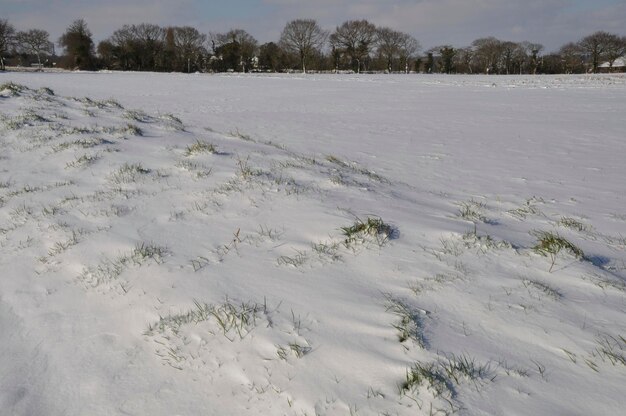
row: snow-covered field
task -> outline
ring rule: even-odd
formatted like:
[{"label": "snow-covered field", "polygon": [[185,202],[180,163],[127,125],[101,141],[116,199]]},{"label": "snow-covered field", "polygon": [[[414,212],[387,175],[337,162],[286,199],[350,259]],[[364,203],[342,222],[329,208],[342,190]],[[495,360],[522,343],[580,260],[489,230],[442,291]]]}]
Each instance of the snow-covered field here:
[{"label": "snow-covered field", "polygon": [[423,415],[438,414],[500,415],[619,415],[626,405],[626,76],[499,77],[461,76],[228,76],[122,73],[0,73],[0,415]]}]

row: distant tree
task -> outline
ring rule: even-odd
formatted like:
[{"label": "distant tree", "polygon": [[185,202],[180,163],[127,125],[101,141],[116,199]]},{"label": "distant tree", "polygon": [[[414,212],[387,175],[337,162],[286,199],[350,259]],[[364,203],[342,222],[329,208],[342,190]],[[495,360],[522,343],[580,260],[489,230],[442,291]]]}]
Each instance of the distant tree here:
[{"label": "distant tree", "polygon": [[510,74],[514,72],[515,57],[519,50],[519,44],[514,42],[508,41],[504,41],[500,43],[500,53],[501,57],[499,62],[500,64],[500,69],[506,74]]},{"label": "distant tree", "polygon": [[119,68],[120,60],[118,55],[119,51],[117,47],[109,40],[105,40],[98,43],[97,49],[97,53],[99,60],[99,66],[110,69]]},{"label": "distant tree", "polygon": [[126,70],[155,71],[167,69],[165,55],[165,47],[166,31],[165,29],[153,24],[142,23],[137,25],[125,25],[121,28],[116,30],[108,40],[108,44],[102,45],[105,49],[112,45],[111,51],[111,56],[115,57],[115,67]]},{"label": "distant tree", "polygon": [[388,27],[377,28],[377,46],[378,52],[385,61],[387,71],[392,72],[394,64],[400,57],[403,40],[403,34]]},{"label": "distant tree", "polygon": [[433,72],[434,66],[434,54],[431,50],[427,52],[426,60],[424,64],[424,72],[429,74]]},{"label": "distant tree", "polygon": [[606,55],[610,48],[612,43],[617,39],[617,35],[602,31],[598,31],[580,40],[578,44],[583,53],[587,55],[591,61],[593,73],[597,73],[597,71],[602,59],[608,59]]},{"label": "distant tree", "polygon": [[0,70],[5,70],[5,65],[4,58],[9,52],[9,50],[14,40],[15,30],[13,26],[5,19],[0,19]]},{"label": "distant tree", "polygon": [[541,72],[545,74],[559,74],[564,72],[563,65],[562,56],[558,53],[552,53],[543,56],[542,59]]},{"label": "distant tree", "polygon": [[474,50],[470,47],[466,47],[457,49],[454,57],[454,66],[457,72],[464,73],[473,73],[472,65]]},{"label": "distant tree", "polygon": [[213,51],[215,55],[220,62],[217,68],[221,71],[231,69],[235,71],[247,72],[253,65],[253,60],[258,48],[258,43],[256,39],[244,30],[240,29],[231,29],[229,32],[221,34],[210,33],[210,37]]},{"label": "distant tree", "polygon": [[577,73],[584,72],[583,57],[583,51],[579,44],[574,43],[570,43],[563,45],[560,49],[558,53],[561,63],[561,69],[559,72],[568,74],[573,73]]},{"label": "distant tree", "polygon": [[19,49],[24,53],[36,55],[38,64],[41,68],[41,57],[53,54],[54,52],[54,45],[49,40],[49,35],[47,31],[36,29],[30,29],[32,30],[18,32],[15,36],[15,41]]},{"label": "distant tree", "polygon": [[204,46],[207,40],[207,36],[200,33],[196,28],[188,27],[176,27],[168,29],[166,40],[166,46],[170,43],[169,39],[170,35],[174,48],[175,70],[183,72],[189,72],[199,70],[201,66],[201,60],[206,56],[207,52]]},{"label": "distant tree", "polygon": [[609,64],[609,68],[612,69],[615,62],[618,58],[623,57],[626,53],[626,37],[620,37],[616,35],[612,35],[607,39],[606,52],[606,58]]},{"label": "distant tree", "polygon": [[142,23],[131,27],[134,36],[137,43],[140,61],[140,67],[144,70],[152,70],[156,71],[164,69],[164,61],[165,29],[155,24]]},{"label": "distant tree", "polygon": [[482,38],[475,40],[472,44],[474,51],[473,55],[475,64],[476,64],[480,72],[490,73],[493,74],[498,73],[499,69],[499,65],[502,57],[502,42],[494,37],[489,37],[487,38]]},{"label": "distant tree", "polygon": [[400,51],[400,57],[401,65],[405,67],[405,72],[408,73],[410,69],[409,66],[409,62],[417,55],[421,48],[420,43],[413,37],[407,34],[403,34],[402,39]]},{"label": "distant tree", "polygon": [[367,62],[374,47],[377,37],[376,26],[366,20],[352,20],[344,22],[341,26],[336,28],[335,32],[330,36],[330,43],[333,48],[347,57],[350,61],[350,65],[358,73],[362,68],[367,68]]},{"label": "distant tree", "polygon": [[539,55],[545,47],[541,44],[537,43],[523,42],[522,46],[526,52],[528,59],[530,73],[534,75],[536,74],[539,67],[540,62]]},{"label": "distant tree", "polygon": [[259,48],[259,54],[258,56],[259,60],[258,64],[260,69],[276,72],[282,71],[283,69],[290,68],[298,64],[298,59],[287,53],[287,52],[277,44],[273,42],[263,44]]},{"label": "distant tree", "polygon": [[280,39],[280,45],[287,51],[298,55],[301,63],[303,73],[306,73],[306,67],[307,61],[313,53],[323,47],[328,37],[328,33],[321,28],[314,19],[297,19],[289,22],[282,31]]},{"label": "distant tree", "polygon": [[376,35],[376,44],[378,53],[385,62],[386,70],[390,72],[394,71],[394,63],[396,62],[408,73],[408,64],[420,49],[419,42],[409,35],[405,33],[397,31],[387,27],[377,28]]},{"label": "distant tree", "polygon": [[415,69],[417,72],[421,72],[422,68],[423,61],[422,57],[417,57],[415,60],[414,65]]},{"label": "distant tree", "polygon": [[455,57],[457,53],[456,49],[449,45],[445,45],[438,48],[441,55],[441,68],[443,73],[449,74],[453,71],[454,67]]},{"label": "distant tree", "polygon": [[77,19],[66,30],[66,31],[59,39],[59,45],[65,48],[66,54],[69,59],[69,64],[72,68],[76,68],[84,70],[89,70],[94,69],[94,45],[91,32],[87,27],[86,22],[82,19]]}]

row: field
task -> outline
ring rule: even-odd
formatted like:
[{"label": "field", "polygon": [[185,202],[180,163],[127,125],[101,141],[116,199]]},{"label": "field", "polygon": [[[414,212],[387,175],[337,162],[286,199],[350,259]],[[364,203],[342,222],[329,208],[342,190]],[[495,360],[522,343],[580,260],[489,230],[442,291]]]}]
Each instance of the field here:
[{"label": "field", "polygon": [[2,73],[0,83],[0,415],[540,415],[617,415],[624,411],[626,387],[626,76],[464,76],[236,75],[109,73]]}]

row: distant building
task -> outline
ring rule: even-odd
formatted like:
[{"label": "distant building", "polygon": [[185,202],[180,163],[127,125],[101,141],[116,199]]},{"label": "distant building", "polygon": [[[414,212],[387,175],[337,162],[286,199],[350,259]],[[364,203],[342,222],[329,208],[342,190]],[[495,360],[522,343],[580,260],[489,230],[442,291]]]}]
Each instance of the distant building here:
[{"label": "distant building", "polygon": [[626,56],[619,58],[614,61],[612,67],[610,63],[611,62],[606,62],[602,63],[599,67],[599,72],[603,72],[607,73],[612,72],[626,72]]}]

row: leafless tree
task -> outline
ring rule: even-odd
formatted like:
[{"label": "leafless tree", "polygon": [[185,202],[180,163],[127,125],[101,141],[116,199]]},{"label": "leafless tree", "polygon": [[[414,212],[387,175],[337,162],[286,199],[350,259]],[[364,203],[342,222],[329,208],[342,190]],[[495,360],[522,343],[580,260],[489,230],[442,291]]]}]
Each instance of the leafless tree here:
[{"label": "leafless tree", "polygon": [[299,55],[303,73],[306,73],[306,65],[307,61],[313,52],[322,48],[326,42],[329,34],[321,28],[314,19],[297,19],[289,22],[283,30],[280,39],[280,46],[289,52]]},{"label": "leafless tree", "polygon": [[583,60],[582,56],[583,52],[579,44],[571,42],[562,46],[559,51],[558,55],[560,56],[562,68],[561,71],[568,74],[573,73],[581,72],[583,69]]},{"label": "leafless tree", "polygon": [[401,65],[403,65],[407,74],[409,71],[409,62],[411,58],[415,57],[420,50],[421,46],[419,42],[413,37],[407,34],[403,33],[401,37],[400,55]]},{"label": "leafless tree", "polygon": [[475,40],[472,44],[474,51],[474,60],[481,72],[492,73],[497,73],[502,55],[502,42],[494,37],[490,37],[486,38],[482,38]]},{"label": "leafless tree", "polygon": [[197,69],[200,64],[199,60],[206,54],[205,44],[207,40],[207,36],[200,33],[197,29],[187,26],[185,27],[177,27],[169,28],[166,36],[169,40],[170,33],[173,47],[174,59],[176,63],[175,69],[190,72],[192,64]]},{"label": "leafless tree", "polygon": [[[529,42],[524,41],[519,44],[519,55],[523,54],[526,56],[525,65],[527,67],[527,71],[532,74],[536,74],[540,64],[540,53],[543,51],[544,47],[542,44]],[[520,72],[522,72],[522,66],[520,66]]]},{"label": "leafless tree", "polygon": [[252,59],[256,54],[258,47],[258,42],[254,37],[244,30],[240,29],[232,29],[226,33],[213,33],[209,34],[214,54],[221,56],[224,61],[228,62],[227,66],[232,66],[234,70],[239,66],[244,73],[252,65]]},{"label": "leafless tree", "polygon": [[13,26],[5,19],[0,19],[0,71],[5,69],[4,57],[9,51],[10,46],[12,45],[14,40],[15,30]]},{"label": "leafless tree", "polygon": [[51,55],[54,51],[54,47],[53,43],[49,41],[49,35],[47,31],[36,29],[32,29],[28,31],[19,32],[14,36],[19,49],[26,53],[29,53],[37,56],[38,64],[41,68],[41,55]]},{"label": "leafless tree", "polygon": [[347,56],[350,60],[352,66],[356,68],[356,72],[360,72],[361,68],[369,57],[372,50],[375,45],[377,32],[375,25],[365,20],[351,20],[345,22],[340,26],[336,28],[335,32],[330,36],[330,41],[333,48],[337,51]]},{"label": "leafless tree", "polygon": [[397,31],[387,27],[377,29],[377,34],[376,43],[378,52],[385,60],[388,72],[393,71],[393,64],[397,61],[403,61],[405,71],[408,71],[407,64],[409,59],[415,55],[420,48],[419,43],[409,35],[405,33]]},{"label": "leafless tree", "polygon": [[472,62],[474,53],[473,48],[469,47],[465,47],[463,48],[457,49],[454,58],[454,66],[458,72],[463,73],[473,73]]},{"label": "leafless tree", "polygon": [[591,59],[593,73],[596,73],[602,59],[608,59],[606,55],[609,49],[611,44],[618,36],[602,31],[598,31],[582,39],[578,43],[578,45],[583,52]]},{"label": "leafless tree", "polygon": [[609,68],[612,69],[615,62],[618,58],[623,57],[626,53],[626,37],[620,37],[616,35],[611,34],[607,39],[606,50],[606,58],[609,64]]},{"label": "leafless tree", "polygon": [[125,25],[121,28],[115,31],[108,42],[113,46],[113,52],[117,57],[118,65],[123,69],[148,70],[159,70],[165,67],[164,62],[165,36],[166,32],[164,28],[153,24],[144,23],[136,25]]}]

